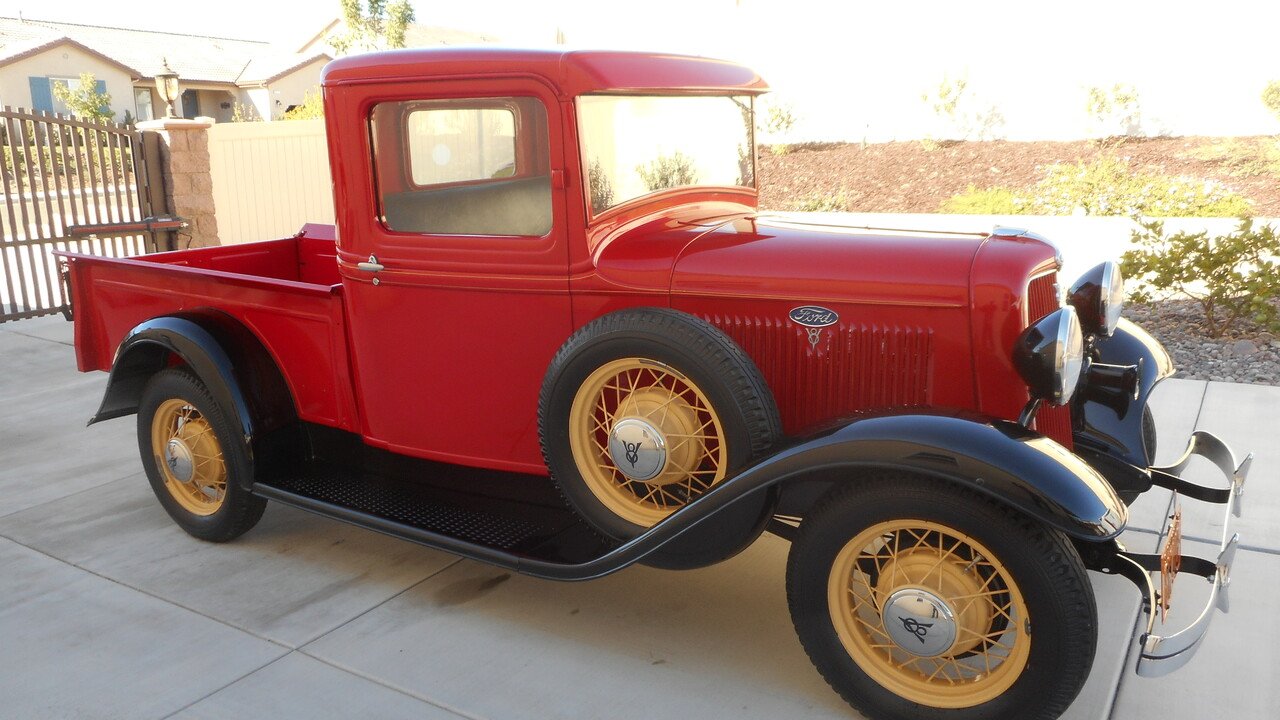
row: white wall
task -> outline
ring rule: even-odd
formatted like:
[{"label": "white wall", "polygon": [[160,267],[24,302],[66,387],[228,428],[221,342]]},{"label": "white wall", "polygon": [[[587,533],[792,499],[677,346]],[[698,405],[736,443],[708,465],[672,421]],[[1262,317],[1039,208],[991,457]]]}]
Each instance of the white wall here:
[{"label": "white wall", "polygon": [[743,62],[760,73],[803,117],[791,140],[841,139],[878,141],[918,139],[941,130],[920,94],[936,88],[943,75],[968,72],[971,87],[1002,109],[1010,138],[1077,139],[1086,132],[1084,87],[1133,83],[1141,94],[1149,128],[1177,135],[1280,134],[1280,121],[1268,114],[1258,98],[1267,80],[1280,78],[1276,53],[1280,3],[1269,0],[1081,0],[1030,3],[1026,0],[854,2],[849,0],[648,0],[639,12],[602,12],[599,0],[494,0],[484,3],[444,3],[431,7],[431,23],[502,35],[504,42],[550,44],[559,27],[573,46],[693,53]]},{"label": "white wall", "polygon": [[1280,122],[1261,104],[1260,95],[1268,80],[1280,79],[1280,63],[1276,62],[1276,30],[1280,25],[1280,3],[1251,0],[1220,0],[1210,3],[1181,0],[1078,0],[1052,3],[1000,0],[978,3],[940,3],[911,0],[895,3],[838,3],[803,0],[745,0],[752,40],[724,51],[753,65],[775,88],[780,99],[792,99],[803,117],[795,134],[813,139],[902,140],[945,134],[938,118],[920,96],[937,88],[944,75],[967,74],[971,91],[1002,111],[1009,139],[1076,139],[1092,134],[1085,107],[1087,87],[1131,83],[1140,94],[1144,129],[1149,134],[1194,135],[1250,135],[1280,133]]},{"label": "white wall", "polygon": [[136,115],[131,75],[117,66],[69,45],[61,45],[13,63],[0,67],[0,104],[29,109],[33,106],[29,78],[33,76],[78,78],[81,73],[93,73],[96,79],[105,82],[106,91],[111,97],[111,109],[115,112],[114,121],[123,121],[125,110]]},{"label": "white wall", "polygon": [[323,120],[296,120],[279,122],[219,123],[209,128],[209,149],[213,191],[220,241],[226,244],[281,238],[294,235],[305,222],[334,223],[332,191]]}]

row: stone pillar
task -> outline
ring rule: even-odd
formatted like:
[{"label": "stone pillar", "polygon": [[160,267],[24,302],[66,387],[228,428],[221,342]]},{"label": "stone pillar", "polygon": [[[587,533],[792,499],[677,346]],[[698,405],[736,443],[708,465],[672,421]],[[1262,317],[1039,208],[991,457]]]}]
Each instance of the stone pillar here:
[{"label": "stone pillar", "polygon": [[209,118],[184,119],[180,118],[164,118],[137,123],[138,130],[158,135],[165,197],[169,212],[185,219],[189,226],[177,233],[176,249],[220,245],[212,188],[207,130],[214,122]]}]

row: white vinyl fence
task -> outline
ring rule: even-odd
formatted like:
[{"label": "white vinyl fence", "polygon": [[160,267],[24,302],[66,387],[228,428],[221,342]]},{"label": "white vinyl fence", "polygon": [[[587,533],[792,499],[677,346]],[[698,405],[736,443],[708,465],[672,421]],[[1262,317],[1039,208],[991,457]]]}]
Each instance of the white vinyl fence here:
[{"label": "white vinyl fence", "polygon": [[334,223],[334,213],[331,181],[323,119],[273,122],[217,123],[208,130],[211,176],[220,239],[223,245],[293,236],[305,222]]}]

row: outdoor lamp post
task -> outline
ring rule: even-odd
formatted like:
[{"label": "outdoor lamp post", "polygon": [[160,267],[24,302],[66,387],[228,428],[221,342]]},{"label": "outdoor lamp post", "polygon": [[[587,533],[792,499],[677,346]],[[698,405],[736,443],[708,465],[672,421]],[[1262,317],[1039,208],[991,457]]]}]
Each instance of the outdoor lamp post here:
[{"label": "outdoor lamp post", "polygon": [[181,90],[178,75],[167,64],[167,60],[162,60],[162,71],[156,74],[154,78],[157,90],[160,97],[166,105],[166,118],[175,118],[174,103],[180,96]]}]

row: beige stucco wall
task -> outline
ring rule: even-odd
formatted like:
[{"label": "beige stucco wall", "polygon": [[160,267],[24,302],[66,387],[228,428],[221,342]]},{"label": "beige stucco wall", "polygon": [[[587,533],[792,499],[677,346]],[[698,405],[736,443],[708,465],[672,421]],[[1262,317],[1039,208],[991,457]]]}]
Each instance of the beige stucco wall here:
[{"label": "beige stucco wall", "polygon": [[270,91],[266,88],[240,88],[238,101],[248,110],[252,110],[259,119],[270,119]]},{"label": "beige stucco wall", "polygon": [[291,105],[301,104],[307,91],[319,89],[321,70],[328,61],[323,59],[319,59],[267,85],[265,94],[259,93],[255,100],[255,104],[263,118],[277,119]]},{"label": "beige stucco wall", "polygon": [[[200,116],[212,118],[217,122],[231,122],[234,112],[234,103],[239,97],[226,90],[219,90],[199,89],[197,93]],[[229,104],[227,108],[222,107],[223,103]]]},{"label": "beige stucco wall", "polygon": [[132,79],[128,73],[118,67],[73,46],[64,44],[4,66],[0,67],[0,104],[30,109],[33,105],[29,80],[31,76],[77,78],[83,72],[93,73],[97,79],[105,82],[107,92],[111,97],[111,108],[115,113],[114,120],[121,121],[127,109],[131,115],[135,113],[134,105]]}]

